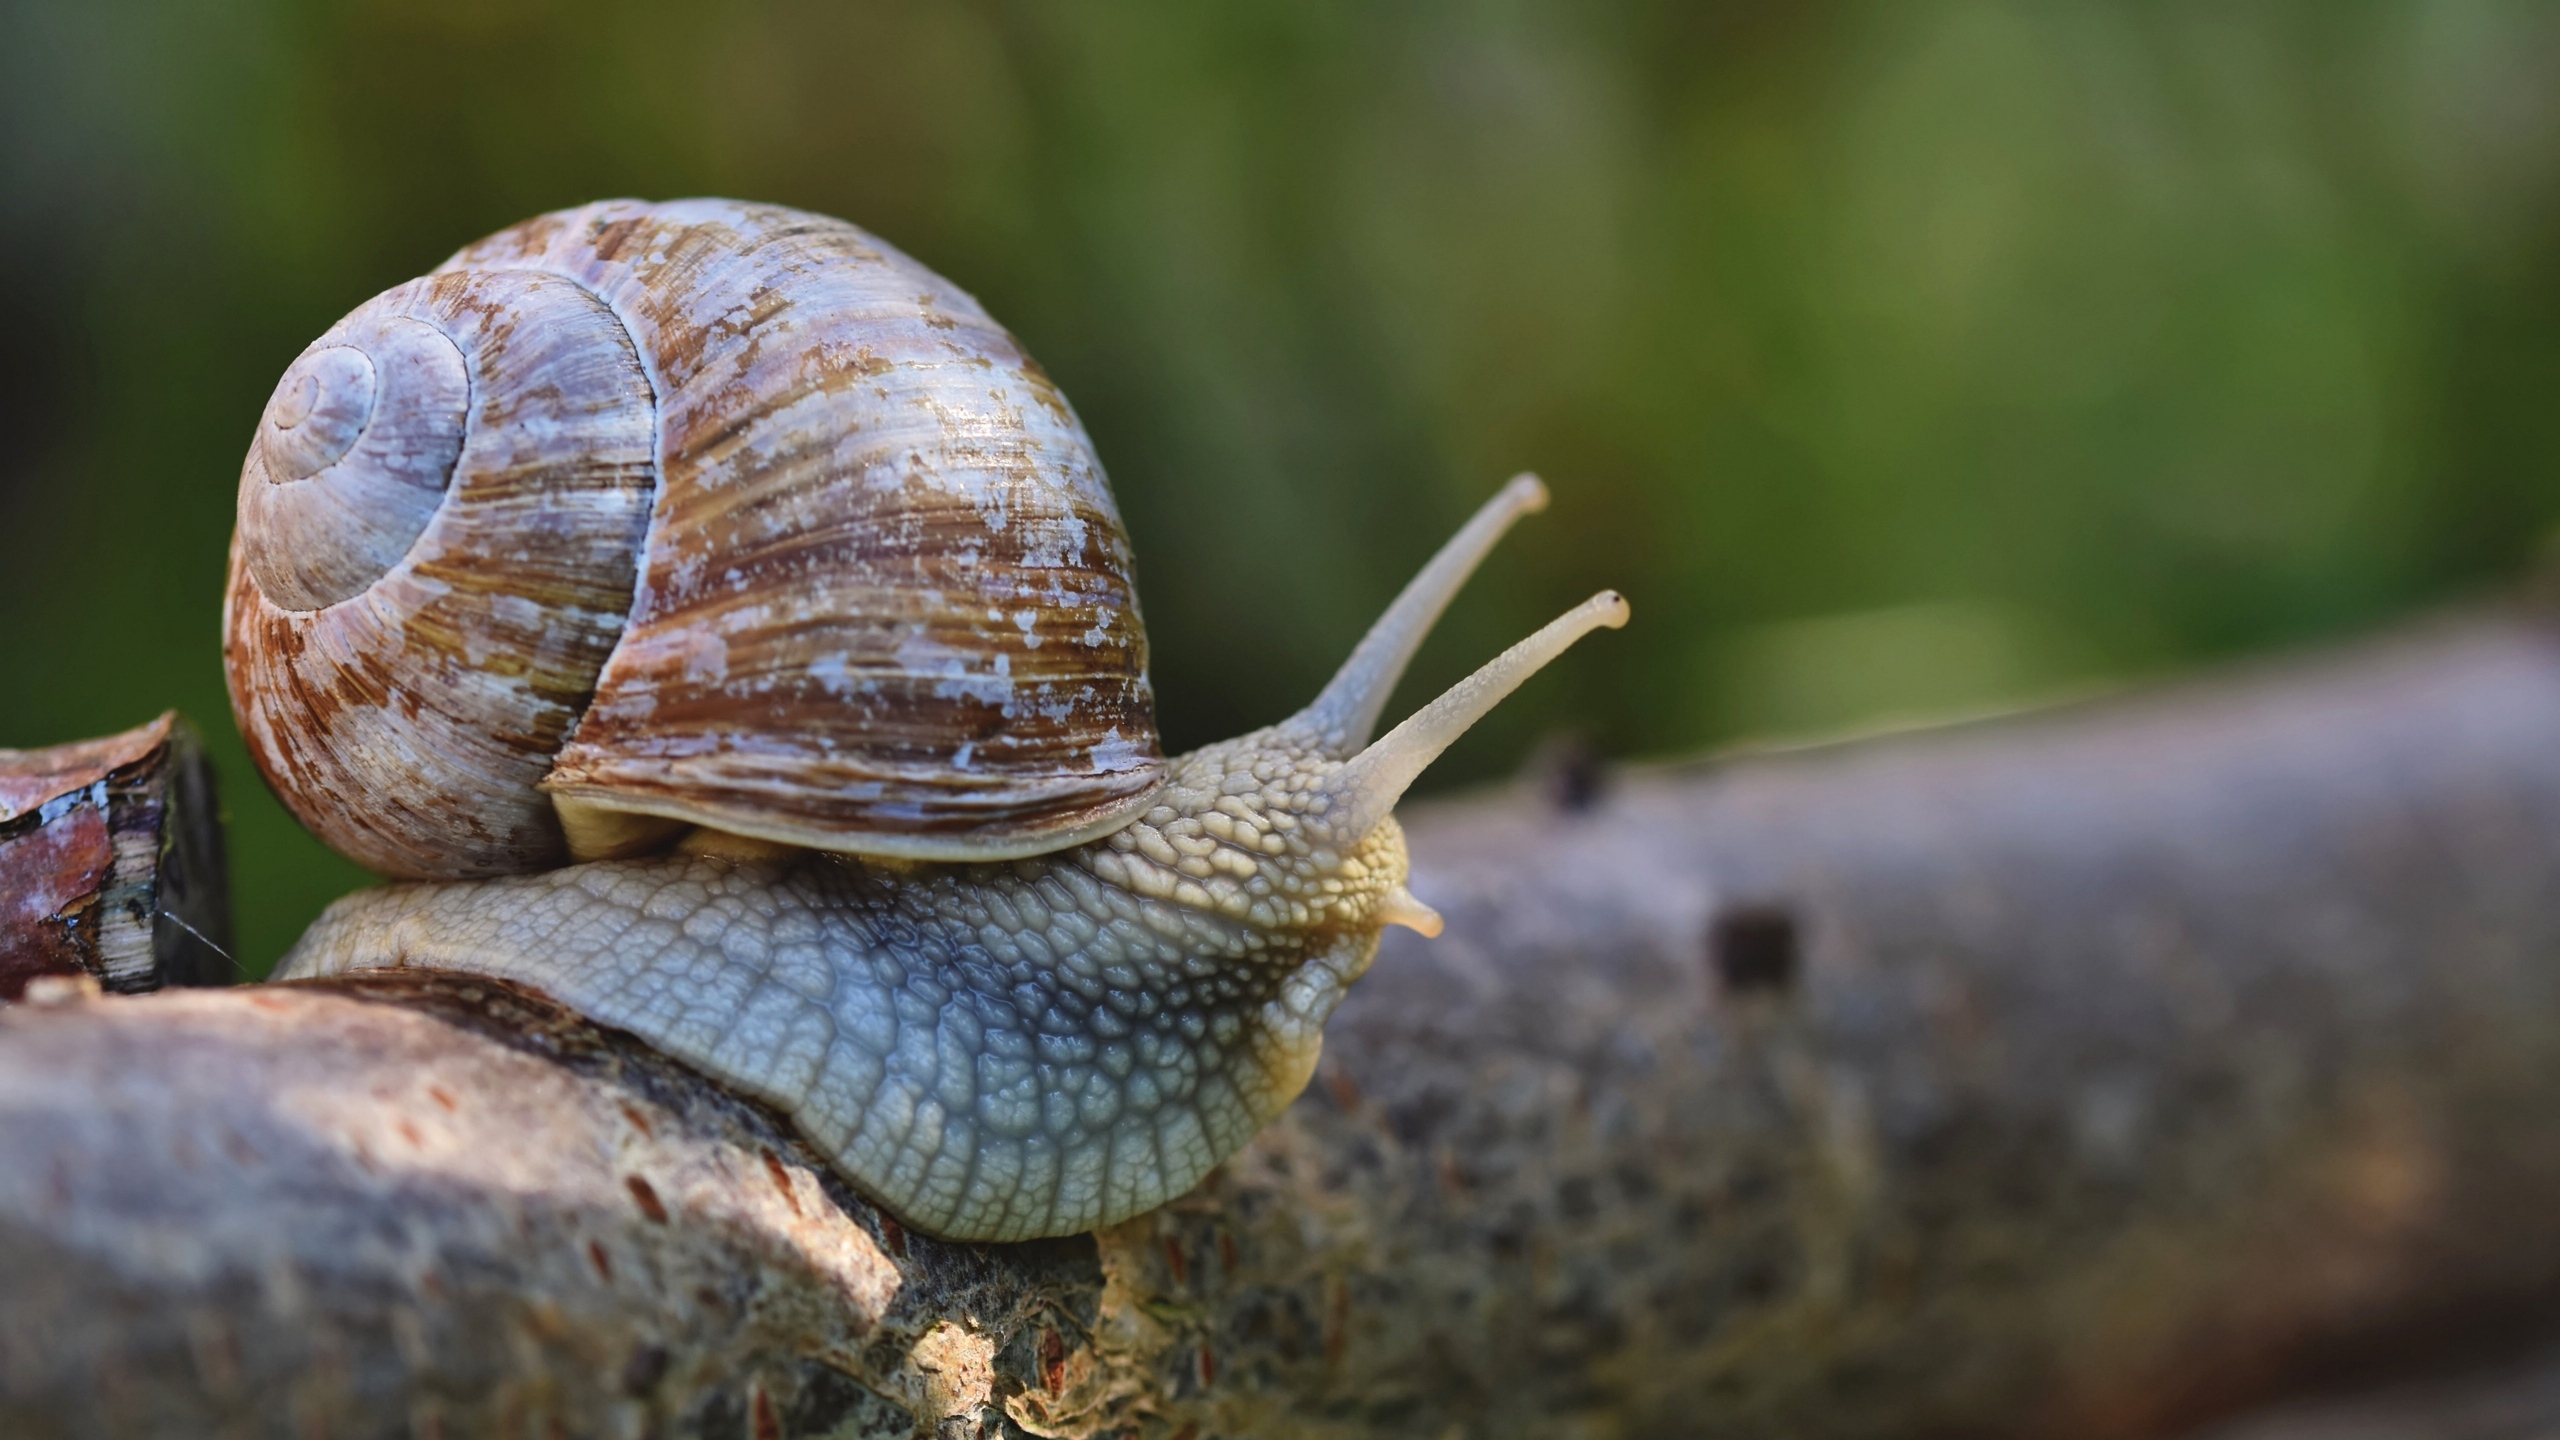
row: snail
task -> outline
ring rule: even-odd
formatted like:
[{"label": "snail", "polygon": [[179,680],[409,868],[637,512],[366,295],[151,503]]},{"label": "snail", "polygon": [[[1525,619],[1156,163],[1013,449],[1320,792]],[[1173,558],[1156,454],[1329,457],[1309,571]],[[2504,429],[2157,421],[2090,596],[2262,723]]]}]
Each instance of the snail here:
[{"label": "snail", "polygon": [[361,307],[308,348],[278,383],[245,463],[223,627],[234,710],[269,785],[324,840],[397,882],[339,900],[289,952],[279,979],[406,965],[481,973],[530,986],[777,1107],[844,1178],[917,1230],[966,1241],[1072,1234],[1142,1212],[1186,1191],[1304,1089],[1329,1015],[1394,923],[1436,935],[1440,918],[1410,893],[1396,798],[1472,722],[1584,634],[1626,621],[1625,601],[1605,591],[1540,630],[1372,742],[1388,694],[1432,623],[1508,525],[1547,499],[1532,476],[1508,484],[1412,580],[1311,705],[1278,725],[1168,760],[1157,742],[1129,552],[1100,464],[1065,397],[966,293],[851,224],[776,207],[707,201],[603,203],[525,221]]}]

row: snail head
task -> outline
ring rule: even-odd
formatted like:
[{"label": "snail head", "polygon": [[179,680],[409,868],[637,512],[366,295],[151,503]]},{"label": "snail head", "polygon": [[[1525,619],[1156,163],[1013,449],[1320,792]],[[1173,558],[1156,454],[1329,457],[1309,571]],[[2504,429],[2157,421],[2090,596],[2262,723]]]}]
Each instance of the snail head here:
[{"label": "snail head", "polygon": [[1265,931],[1375,933],[1394,923],[1436,936],[1441,918],[1406,889],[1407,856],[1391,810],[1422,771],[1506,696],[1587,633],[1625,624],[1629,606],[1615,591],[1595,595],[1494,659],[1379,739],[1371,739],[1387,700],[1425,636],[1466,580],[1514,520],[1545,508],[1548,492],[1535,476],[1523,474],[1487,503],[1408,584],[1313,703],[1279,724],[1178,757],[1155,807],[1096,847],[1092,864],[1100,877],[1141,894],[1225,916]]}]

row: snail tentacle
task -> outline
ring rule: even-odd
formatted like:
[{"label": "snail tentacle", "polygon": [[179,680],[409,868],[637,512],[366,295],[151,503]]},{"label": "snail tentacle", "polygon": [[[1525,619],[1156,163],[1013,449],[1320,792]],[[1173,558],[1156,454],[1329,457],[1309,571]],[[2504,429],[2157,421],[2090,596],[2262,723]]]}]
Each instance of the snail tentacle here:
[{"label": "snail tentacle", "polygon": [[1384,819],[1404,792],[1437,757],[1513,691],[1583,637],[1600,628],[1623,628],[1631,614],[1627,601],[1613,590],[1595,595],[1511,647],[1421,709],[1344,765],[1326,784],[1340,806],[1327,820],[1337,834],[1360,835]]},{"label": "snail tentacle", "polygon": [[1520,517],[1542,511],[1548,503],[1548,489],[1534,473],[1515,476],[1464,525],[1405,586],[1300,719],[1323,737],[1330,752],[1346,758],[1366,745],[1391,694],[1419,646],[1460,589],[1497,542]]}]

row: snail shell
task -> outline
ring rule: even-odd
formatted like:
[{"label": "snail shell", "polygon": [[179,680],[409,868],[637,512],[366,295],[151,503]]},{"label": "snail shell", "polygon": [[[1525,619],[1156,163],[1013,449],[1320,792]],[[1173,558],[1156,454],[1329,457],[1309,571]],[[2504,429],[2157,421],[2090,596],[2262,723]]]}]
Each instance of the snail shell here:
[{"label": "snail shell", "polygon": [[779,207],[700,201],[596,204],[512,226],[361,307],[309,347],[278,383],[245,463],[224,623],[234,709],[265,778],[308,827],[364,865],[395,877],[464,877],[543,869],[569,858],[564,816],[592,855],[683,821],[786,844],[919,859],[999,859],[1055,850],[1112,830],[1146,807],[1164,777],[1128,544],[1092,445],[1058,389],[967,294],[856,226]]}]

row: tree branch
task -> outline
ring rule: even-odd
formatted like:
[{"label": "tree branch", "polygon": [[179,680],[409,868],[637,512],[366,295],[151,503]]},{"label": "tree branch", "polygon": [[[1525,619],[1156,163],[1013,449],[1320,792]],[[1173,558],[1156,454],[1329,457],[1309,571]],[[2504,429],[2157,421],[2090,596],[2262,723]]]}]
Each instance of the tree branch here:
[{"label": "tree branch", "polygon": [[116,736],[30,751],[0,750],[0,1003],[14,1000],[38,977],[84,978],[109,991],[134,994],[168,985],[219,985],[231,979],[227,878],[212,773],[195,732],[172,712]]},{"label": "tree branch", "polygon": [[1016,1247],[951,1246],[906,1233],[825,1174],[768,1112],[525,992],[419,974],[18,1008],[0,1016],[0,1425],[11,1435],[258,1433],[563,1434],[1724,1435],[2158,1434],[2329,1371],[2543,1321],[2560,1270],[2560,720],[2560,641],[2539,617],[2472,616],[2331,657],[2103,705],[1862,745],[1637,772],[1574,812],[1534,789],[1413,810],[1414,887],[1450,919],[1438,942],[1395,937],[1333,1023],[1319,1079],[1284,1119],[1189,1197],[1098,1236]]}]

